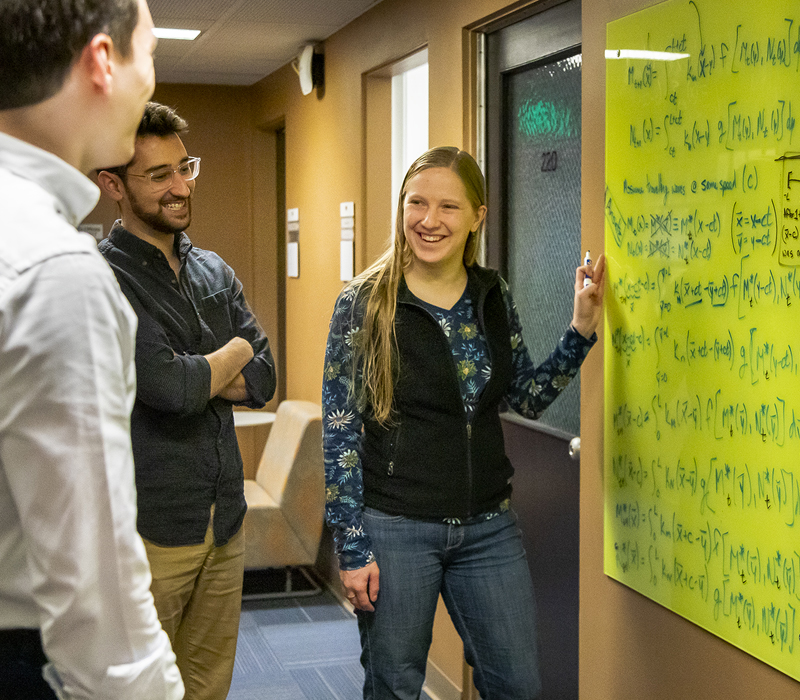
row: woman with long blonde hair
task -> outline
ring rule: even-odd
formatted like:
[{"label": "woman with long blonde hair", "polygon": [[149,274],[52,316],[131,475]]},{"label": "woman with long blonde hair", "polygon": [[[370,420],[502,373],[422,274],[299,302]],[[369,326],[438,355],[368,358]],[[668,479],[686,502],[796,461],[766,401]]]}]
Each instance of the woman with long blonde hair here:
[{"label": "woman with long blonde hair", "polygon": [[569,383],[596,339],[595,330],[602,312],[605,260],[576,269],[573,320],[549,358],[535,369],[524,343],[518,315],[506,284],[496,272],[476,264],[486,212],[484,179],[472,156],[452,146],[428,150],[411,166],[401,187],[394,242],[384,256],[344,289],[336,303],[329,332],[323,383],[324,445],[327,489],[326,520],[334,535],[342,584],[358,615],[365,675],[364,699],[373,700],[420,698],[436,606],[440,592],[461,638],[483,700],[526,700],[539,696],[536,612],[529,570],[509,499],[513,470],[505,454],[499,412],[501,401],[527,418],[537,418]]}]

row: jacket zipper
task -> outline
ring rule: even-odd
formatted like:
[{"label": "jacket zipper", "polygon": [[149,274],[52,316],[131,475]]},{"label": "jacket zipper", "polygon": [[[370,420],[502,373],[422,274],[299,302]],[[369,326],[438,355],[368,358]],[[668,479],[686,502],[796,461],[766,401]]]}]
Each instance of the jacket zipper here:
[{"label": "jacket zipper", "polygon": [[[467,513],[470,518],[473,514],[473,489],[472,444],[471,440],[472,426],[470,420],[466,418],[467,456]],[[453,377],[458,398],[466,417],[466,410],[458,381],[458,370],[448,341],[441,327],[424,307],[412,301],[400,302],[420,308],[425,314],[439,329],[440,337],[444,340],[448,354],[453,367]],[[483,292],[477,305],[476,316],[481,327],[484,329],[482,309],[487,292]],[[393,475],[393,461],[389,461],[388,475]],[[487,351],[491,363],[491,351],[487,338]],[[476,406],[476,414],[478,409]]]},{"label": "jacket zipper", "polygon": [[468,420],[466,425],[467,433],[467,460],[468,492],[468,516],[473,516],[473,480],[472,457],[472,444],[471,440],[472,434],[472,423]]},{"label": "jacket zipper", "polygon": [[397,448],[397,444],[399,440],[399,433],[400,427],[399,425],[394,429],[391,441],[389,447],[389,459],[387,471],[387,476],[392,476],[394,472],[394,456]]}]

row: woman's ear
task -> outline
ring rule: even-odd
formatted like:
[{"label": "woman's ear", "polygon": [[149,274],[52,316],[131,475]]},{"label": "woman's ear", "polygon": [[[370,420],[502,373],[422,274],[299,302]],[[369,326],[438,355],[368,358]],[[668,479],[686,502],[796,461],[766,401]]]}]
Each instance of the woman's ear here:
[{"label": "woman's ear", "polygon": [[119,176],[113,173],[104,170],[100,170],[97,175],[98,186],[104,194],[116,202],[120,202],[124,196],[124,184]]}]

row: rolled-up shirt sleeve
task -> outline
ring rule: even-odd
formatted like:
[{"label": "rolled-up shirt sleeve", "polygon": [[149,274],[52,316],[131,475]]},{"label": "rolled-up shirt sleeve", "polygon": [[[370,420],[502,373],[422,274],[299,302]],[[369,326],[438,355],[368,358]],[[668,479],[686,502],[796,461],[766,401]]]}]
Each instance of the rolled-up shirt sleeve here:
[{"label": "rolled-up shirt sleeve", "polygon": [[0,486],[0,551],[5,567],[2,588],[4,626],[40,628],[48,663],[44,674],[63,698],[78,700],[93,698],[179,700],[184,690],[168,639],[159,623],[150,590],[150,573],[142,540],[136,530],[136,500],[130,436],[130,415],[135,389],[133,334],[135,320],[102,258],[88,253],[57,256],[35,267],[0,291],[0,350],[4,359],[0,366],[0,466],[5,486]]},{"label": "rolled-up shirt sleeve", "polygon": [[211,400],[211,368],[205,357],[223,347],[235,337],[246,339],[253,347],[253,357],[241,371],[248,397],[237,404],[260,409],[273,396],[276,386],[276,372],[268,340],[246,300],[241,283],[230,266],[216,253],[194,247],[184,233],[176,238],[176,250],[182,264],[177,279],[162,251],[130,233],[121,226],[115,226],[99,247],[113,269],[121,288],[139,319],[137,339],[136,363],[139,379],[139,401],[150,409],[180,416],[190,416],[203,413]]},{"label": "rolled-up shirt sleeve", "polygon": [[210,399],[211,373],[210,365],[203,355],[195,354],[180,354],[175,352],[166,333],[162,327],[139,302],[135,294],[128,292],[127,296],[139,320],[136,341],[136,366],[138,381],[138,399],[152,408],[163,412],[185,415],[197,414],[203,412]]},{"label": "rolled-up shirt sleeve", "polygon": [[234,277],[231,291],[234,323],[239,336],[247,340],[253,348],[254,356],[242,370],[248,395],[248,399],[237,404],[256,409],[261,408],[273,397],[277,383],[275,366],[270,347],[267,337],[249,306],[244,295],[242,285],[236,277]]}]

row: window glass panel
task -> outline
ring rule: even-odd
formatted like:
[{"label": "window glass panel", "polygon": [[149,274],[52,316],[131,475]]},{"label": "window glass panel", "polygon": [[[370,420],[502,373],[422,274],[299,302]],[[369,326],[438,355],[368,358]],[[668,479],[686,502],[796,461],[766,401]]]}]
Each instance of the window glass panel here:
[{"label": "window glass panel", "polygon": [[[580,221],[581,135],[581,58],[579,54],[561,60],[525,69],[507,76],[505,83],[506,115],[504,149],[507,168],[507,209],[505,213],[508,241],[508,281],[518,307],[526,341],[534,364],[543,362],[571,320],[575,269],[582,261]],[[580,389],[578,376],[543,416],[542,423],[574,435],[580,433]]]},{"label": "window glass panel", "polygon": [[395,209],[401,185],[406,172],[415,159],[428,149],[428,63],[423,64],[392,77],[392,202]]}]

